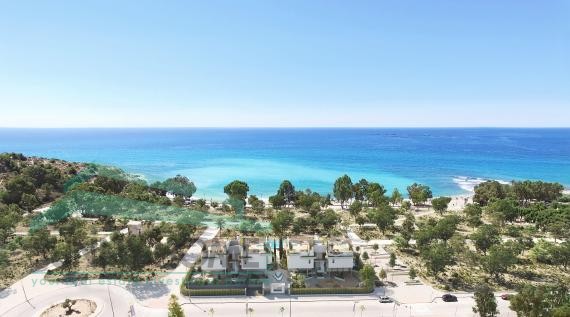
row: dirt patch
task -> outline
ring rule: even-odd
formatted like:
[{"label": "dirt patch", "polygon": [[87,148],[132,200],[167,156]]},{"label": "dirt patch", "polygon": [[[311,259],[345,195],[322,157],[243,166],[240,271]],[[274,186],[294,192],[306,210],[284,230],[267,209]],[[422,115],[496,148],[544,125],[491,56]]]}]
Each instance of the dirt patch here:
[{"label": "dirt patch", "polygon": [[44,311],[39,317],[57,317],[64,316],[83,317],[87,317],[93,314],[97,307],[96,303],[93,301],[85,299],[77,299],[70,309],[64,307],[64,303],[60,303],[52,306]]}]

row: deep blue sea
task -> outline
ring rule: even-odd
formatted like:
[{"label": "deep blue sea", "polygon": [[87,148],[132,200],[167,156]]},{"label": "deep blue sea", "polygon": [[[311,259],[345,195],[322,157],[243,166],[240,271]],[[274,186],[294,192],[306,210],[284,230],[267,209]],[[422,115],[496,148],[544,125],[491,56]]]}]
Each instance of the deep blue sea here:
[{"label": "deep blue sea", "polygon": [[223,185],[234,179],[242,179],[250,185],[251,193],[265,198],[275,192],[282,179],[290,179],[298,189],[310,188],[321,193],[331,192],[334,180],[346,172],[355,181],[362,178],[383,183],[389,191],[396,186],[404,192],[407,185],[417,181],[431,186],[436,196],[466,193],[480,179],[494,179],[506,181],[517,179],[540,179],[559,182],[570,187],[570,129],[372,129],[195,129],[0,129],[0,152],[20,152],[25,154],[76,161],[101,163],[118,166],[129,172],[139,174],[150,182],[181,174],[187,176],[195,182],[198,188],[197,197],[223,197]]}]

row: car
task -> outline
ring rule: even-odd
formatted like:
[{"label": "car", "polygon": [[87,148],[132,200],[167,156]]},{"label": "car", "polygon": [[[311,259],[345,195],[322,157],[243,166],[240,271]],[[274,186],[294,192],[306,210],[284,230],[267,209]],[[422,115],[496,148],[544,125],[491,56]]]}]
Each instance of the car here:
[{"label": "car", "polygon": [[379,302],[382,303],[390,303],[394,301],[390,298],[391,297],[386,296],[380,296],[379,298]]},{"label": "car", "polygon": [[501,297],[501,299],[506,300],[510,300],[511,294],[502,294]]},{"label": "car", "polygon": [[451,294],[446,294],[442,295],[442,300],[445,302],[456,302],[458,301],[456,296]]}]

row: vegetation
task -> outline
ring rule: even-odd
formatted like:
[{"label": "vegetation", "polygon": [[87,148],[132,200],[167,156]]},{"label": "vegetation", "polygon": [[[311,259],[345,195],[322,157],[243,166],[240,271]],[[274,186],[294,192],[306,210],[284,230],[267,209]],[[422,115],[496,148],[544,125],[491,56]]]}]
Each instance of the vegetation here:
[{"label": "vegetation", "polygon": [[373,287],[345,287],[341,288],[291,288],[291,295],[315,295],[319,294],[323,295],[328,294],[368,294],[374,291]]},{"label": "vegetation", "polygon": [[473,308],[473,312],[478,314],[482,317],[493,317],[498,316],[497,305],[494,294],[488,284],[480,284],[476,289],[474,293],[475,304],[477,304]]},{"label": "vegetation", "polygon": [[176,295],[172,294],[170,297],[169,301],[168,310],[168,317],[184,317],[184,312],[181,306],[178,302]]},{"label": "vegetation", "polygon": [[195,193],[197,189],[193,182],[190,181],[186,176],[177,175],[173,178],[169,178],[162,182],[156,182],[151,185],[151,187],[155,188],[174,194],[174,195],[189,198]]},{"label": "vegetation", "polygon": [[451,199],[450,197],[440,197],[432,199],[432,206],[435,211],[441,214],[443,214],[446,210],[447,212],[448,204],[450,203]]},{"label": "vegetation", "polygon": [[423,204],[430,198],[432,198],[432,192],[430,188],[428,186],[416,183],[413,184],[407,187],[408,194],[410,199],[414,205],[418,205]]},{"label": "vegetation", "polygon": [[235,180],[225,186],[224,189],[224,193],[227,194],[230,199],[236,199],[245,202],[249,190],[249,186],[244,182],[239,180]]},{"label": "vegetation", "polygon": [[516,295],[511,296],[510,301],[510,308],[516,312],[518,316],[525,317],[559,316],[567,316],[568,308],[570,305],[570,296],[568,293],[568,288],[564,285],[546,285],[536,286],[529,284],[525,284]]},{"label": "vegetation", "polygon": [[333,190],[334,196],[340,203],[342,208],[344,208],[344,203],[350,199],[354,196],[353,188],[353,184],[351,178],[345,174],[337,179],[334,184]]}]

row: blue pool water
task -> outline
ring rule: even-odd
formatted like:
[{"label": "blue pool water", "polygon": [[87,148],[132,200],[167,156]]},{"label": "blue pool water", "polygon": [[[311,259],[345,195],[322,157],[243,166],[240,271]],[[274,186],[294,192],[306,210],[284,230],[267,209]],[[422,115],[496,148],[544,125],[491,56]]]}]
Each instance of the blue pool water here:
[{"label": "blue pool water", "polygon": [[25,154],[69,160],[110,164],[141,175],[151,182],[180,174],[186,175],[196,183],[199,197],[223,197],[223,186],[234,178],[248,181],[252,193],[264,197],[274,193],[281,180],[290,179],[298,189],[310,188],[321,193],[331,192],[334,179],[346,172],[355,181],[362,177],[383,183],[390,190],[396,186],[403,191],[411,182],[421,182],[431,186],[435,194],[459,194],[473,186],[477,178],[506,180],[521,179],[540,179],[560,182],[570,187],[570,129],[457,129],[0,129],[0,152],[21,152]]}]

